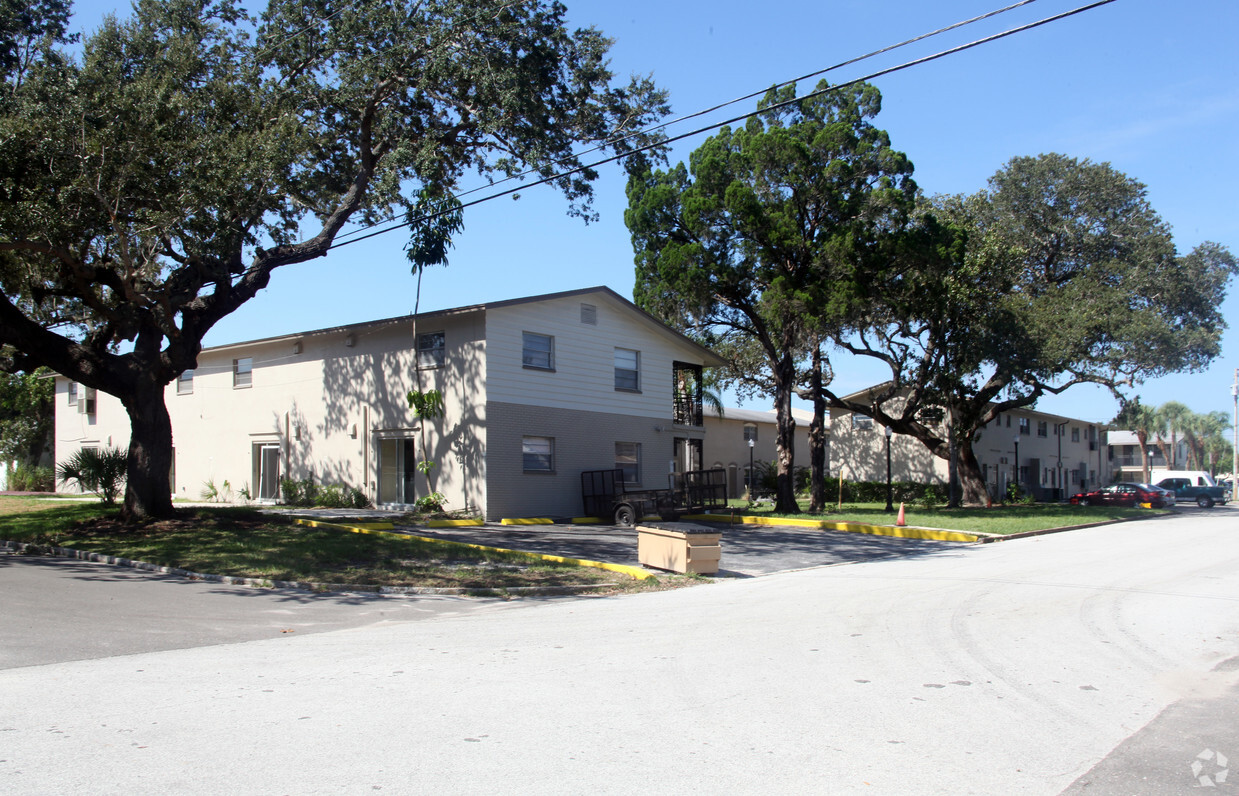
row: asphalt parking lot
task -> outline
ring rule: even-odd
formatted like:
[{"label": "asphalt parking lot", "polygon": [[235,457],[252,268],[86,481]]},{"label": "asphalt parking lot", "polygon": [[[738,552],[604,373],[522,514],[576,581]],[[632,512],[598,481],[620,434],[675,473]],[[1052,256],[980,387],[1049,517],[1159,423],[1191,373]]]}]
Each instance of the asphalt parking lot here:
[{"label": "asphalt parking lot", "polygon": [[[722,559],[719,576],[750,577],[792,570],[893,557],[943,555],[959,549],[961,543],[914,540],[845,532],[801,528],[734,525],[709,525],[721,532]],[[495,547],[613,563],[638,565],[636,529],[609,526],[564,524],[525,526],[489,524],[485,526],[447,529],[402,528],[398,526],[396,530],[416,535]]]}]

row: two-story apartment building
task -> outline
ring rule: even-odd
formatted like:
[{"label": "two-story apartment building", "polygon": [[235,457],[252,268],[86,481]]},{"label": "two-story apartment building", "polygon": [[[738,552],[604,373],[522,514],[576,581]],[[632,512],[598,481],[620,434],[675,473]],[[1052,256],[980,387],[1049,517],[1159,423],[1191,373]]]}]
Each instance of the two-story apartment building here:
[{"label": "two-story apartment building", "polygon": [[[491,518],[580,514],[580,472],[593,469],[620,468],[633,488],[666,488],[668,473],[702,468],[705,431],[700,391],[702,368],[722,365],[718,357],[604,286],[426,313],[300,333],[204,349],[194,370],[182,374],[165,392],[174,434],[174,496],[197,499],[208,481],[262,501],[277,501],[282,477],[362,488],[379,506],[406,506],[432,490],[445,494],[450,509],[470,509]],[[59,463],[83,446],[128,446],[129,423],[118,400],[57,377],[56,459]],[[445,414],[439,419],[419,423],[405,397],[413,389],[442,391]],[[417,465],[424,459],[435,464],[427,475]]]},{"label": "two-story apartment building", "polygon": [[[1106,433],[1105,439],[1108,456],[1107,462],[1113,481],[1130,481],[1139,482],[1144,480],[1144,469],[1146,456],[1151,478],[1153,472],[1185,468],[1188,460],[1188,447],[1185,439],[1179,438],[1173,440],[1156,435],[1149,435],[1146,442],[1145,452],[1142,456],[1138,435],[1133,431],[1113,430]],[[1165,450],[1172,450],[1174,462],[1167,462]]]},{"label": "two-story apartment building", "polygon": [[[1039,499],[1054,499],[1109,483],[1110,469],[1100,440],[1101,425],[1028,409],[1017,409],[1001,414],[977,432],[972,446],[991,496],[998,500],[1006,494],[1008,485],[1017,479],[1024,489]],[[884,481],[886,477],[886,429],[868,417],[836,409],[831,411],[832,472],[838,476],[841,467],[845,478],[863,481]],[[947,461],[932,455],[921,442],[909,436],[896,434],[890,439],[892,480],[946,485],[949,468]],[[850,400],[860,400],[875,387],[846,396]]]}]

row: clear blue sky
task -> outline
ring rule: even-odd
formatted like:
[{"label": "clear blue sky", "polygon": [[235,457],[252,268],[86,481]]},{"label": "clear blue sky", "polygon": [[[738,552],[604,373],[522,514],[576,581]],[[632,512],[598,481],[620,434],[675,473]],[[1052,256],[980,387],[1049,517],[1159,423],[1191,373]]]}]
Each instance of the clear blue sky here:
[{"label": "clear blue sky", "polygon": [[[873,81],[883,93],[883,111],[875,122],[916,165],[916,181],[926,193],[972,193],[1011,157],[1052,152],[1109,163],[1148,186],[1150,202],[1171,226],[1180,252],[1211,239],[1239,253],[1239,205],[1234,188],[1239,172],[1239,62],[1234,39],[1239,30],[1239,2],[1204,0],[1174,4],[1158,0],[1118,0],[1080,15]],[[826,0],[764,3],[566,0],[573,25],[594,25],[615,39],[612,65],[617,74],[649,73],[671,93],[675,115],[689,113],[1004,6],[1002,0]],[[602,284],[630,298],[633,281],[632,247],[623,220],[624,180],[618,167],[606,166],[596,187],[601,222],[588,225],[564,215],[565,203],[549,188],[536,188],[470,209],[449,266],[426,273],[421,309],[443,308]],[[404,259],[401,232],[335,251],[324,260],[281,269],[264,293],[217,326],[206,339],[210,345],[410,313],[414,305],[414,283]],[[1147,383],[1138,392],[1147,405],[1179,399],[1196,411],[1231,410],[1230,384],[1239,361],[1239,330],[1231,328],[1223,339],[1223,354],[1206,373],[1177,375]],[[1041,0],[1006,14],[830,74],[832,83],[850,79],[1082,5],[1070,0]],[[1094,421],[1109,421],[1117,407],[1107,392],[1081,387],[1041,402],[1039,409]],[[837,387],[848,391],[883,379],[883,372],[837,355],[834,359]],[[90,30],[105,12],[129,13],[124,4],[80,2],[77,30]],[[672,160],[685,160],[702,136],[679,143]],[[1239,318],[1239,296],[1231,296],[1223,310],[1233,325]],[[753,108],[751,100],[712,117],[715,121]],[[697,120],[672,131],[700,126]],[[751,400],[745,408],[767,408]]]}]

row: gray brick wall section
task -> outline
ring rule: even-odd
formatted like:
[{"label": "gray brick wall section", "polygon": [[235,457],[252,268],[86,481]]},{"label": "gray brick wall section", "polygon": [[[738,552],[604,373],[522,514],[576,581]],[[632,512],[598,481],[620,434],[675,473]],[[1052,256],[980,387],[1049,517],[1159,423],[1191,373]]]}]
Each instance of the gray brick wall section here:
[{"label": "gray brick wall section", "polygon": [[[495,521],[505,518],[580,516],[583,512],[580,490],[580,475],[582,471],[614,468],[615,442],[635,442],[641,445],[640,475],[643,489],[665,489],[676,438],[704,438],[704,430],[672,426],[670,419],[663,419],[505,403],[491,402],[487,408],[487,471],[486,518]],[[550,474],[523,472],[522,437],[527,435],[551,437],[555,439],[555,472]]]}]

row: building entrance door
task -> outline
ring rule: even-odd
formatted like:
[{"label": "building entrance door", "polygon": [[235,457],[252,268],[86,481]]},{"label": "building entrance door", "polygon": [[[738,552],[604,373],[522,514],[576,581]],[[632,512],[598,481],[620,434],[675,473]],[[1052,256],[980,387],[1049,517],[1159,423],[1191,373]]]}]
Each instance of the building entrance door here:
[{"label": "building entrance door", "polygon": [[412,504],[416,499],[415,481],[417,457],[415,439],[392,438],[379,440],[379,469],[380,473],[378,503]]},{"label": "building entrance door", "polygon": [[259,500],[276,501],[279,496],[280,468],[280,445],[276,443],[255,443],[252,448],[253,472],[253,483],[255,487],[255,499]]}]

